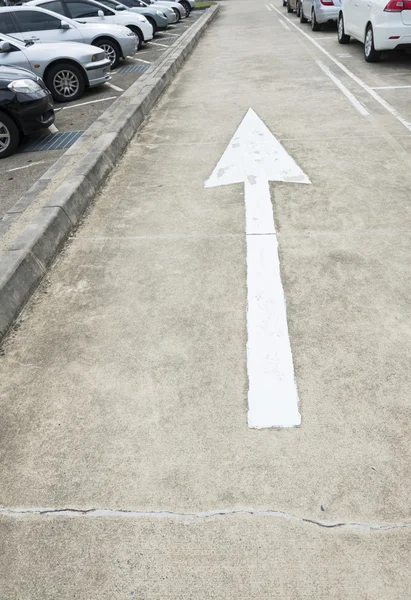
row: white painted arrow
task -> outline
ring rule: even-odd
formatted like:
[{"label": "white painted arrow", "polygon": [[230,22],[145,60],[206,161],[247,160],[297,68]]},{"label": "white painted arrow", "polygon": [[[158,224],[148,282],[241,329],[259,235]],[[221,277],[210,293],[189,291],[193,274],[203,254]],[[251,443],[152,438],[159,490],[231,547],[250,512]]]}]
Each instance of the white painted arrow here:
[{"label": "white painted arrow", "polygon": [[248,424],[250,428],[291,427],[300,425],[301,418],[287,323],[285,298],[281,280],[278,248],[268,181],[275,181],[310,184],[311,182],[254,111],[250,108],[210,177],[205,184],[207,188],[244,182],[245,189],[247,257],[247,334],[247,366],[249,383],[248,398]]}]

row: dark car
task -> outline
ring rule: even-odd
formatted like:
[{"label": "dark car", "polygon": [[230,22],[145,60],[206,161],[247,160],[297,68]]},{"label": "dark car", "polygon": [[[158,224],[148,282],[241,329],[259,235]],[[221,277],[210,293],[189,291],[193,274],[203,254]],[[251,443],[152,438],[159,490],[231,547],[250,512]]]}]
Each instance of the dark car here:
[{"label": "dark car", "polygon": [[4,66],[0,65],[0,159],[9,156],[15,152],[19,144],[22,135],[41,129],[47,128],[54,123],[55,117],[52,96],[41,79],[26,69],[15,67]]}]

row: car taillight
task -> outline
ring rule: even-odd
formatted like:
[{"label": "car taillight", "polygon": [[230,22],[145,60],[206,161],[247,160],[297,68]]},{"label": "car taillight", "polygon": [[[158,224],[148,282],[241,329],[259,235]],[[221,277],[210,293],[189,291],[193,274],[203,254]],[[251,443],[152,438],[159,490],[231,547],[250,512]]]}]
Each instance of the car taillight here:
[{"label": "car taillight", "polygon": [[320,0],[321,4],[325,6],[333,6],[334,4],[333,0]]},{"label": "car taillight", "polygon": [[400,12],[404,10],[411,10],[411,0],[390,0],[386,6],[385,5],[384,11],[389,12]]}]

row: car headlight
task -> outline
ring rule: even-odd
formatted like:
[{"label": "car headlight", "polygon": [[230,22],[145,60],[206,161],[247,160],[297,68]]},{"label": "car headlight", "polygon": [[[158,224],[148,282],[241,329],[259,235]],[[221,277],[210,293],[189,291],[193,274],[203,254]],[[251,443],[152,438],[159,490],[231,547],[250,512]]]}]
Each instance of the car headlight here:
[{"label": "car headlight", "polygon": [[161,14],[161,12],[157,10],[156,13],[156,14],[160,16],[164,16],[162,12]]},{"label": "car headlight", "polygon": [[143,16],[139,16],[138,18],[140,22],[146,22],[146,18]]},{"label": "car headlight", "polygon": [[126,35],[129,37],[134,37],[132,36],[136,37],[136,34],[130,30],[127,30]]},{"label": "car headlight", "polygon": [[104,52],[102,53],[96,54],[92,56],[92,62],[95,62],[100,61],[105,59],[106,57],[105,53]]},{"label": "car headlight", "polygon": [[29,79],[19,79],[12,81],[9,85],[8,83],[8,88],[16,92],[29,93],[37,92],[43,88],[36,81]]}]

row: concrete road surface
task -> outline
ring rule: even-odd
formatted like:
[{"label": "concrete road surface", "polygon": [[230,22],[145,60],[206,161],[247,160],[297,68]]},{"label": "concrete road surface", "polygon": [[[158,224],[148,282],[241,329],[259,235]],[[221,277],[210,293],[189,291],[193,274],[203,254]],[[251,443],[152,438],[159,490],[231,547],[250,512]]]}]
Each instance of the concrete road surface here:
[{"label": "concrete road surface", "polygon": [[[1,363],[0,599],[9,600],[222,600],[406,600],[410,595],[411,525],[410,488],[411,232],[410,90],[372,90],[401,85],[409,73],[407,59],[391,57],[379,65],[366,65],[360,44],[338,47],[333,29],[314,34],[278,5],[254,0],[222,1],[221,13],[133,142],[3,348]],[[281,180],[269,183],[278,242],[281,277],[287,308],[288,333],[301,416],[300,427],[253,429],[247,423],[248,364],[247,295],[247,263],[244,182],[209,188],[204,186],[250,107],[309,179],[310,186]]]}]

